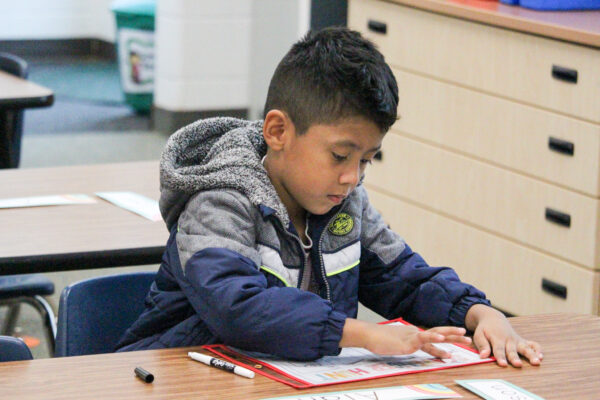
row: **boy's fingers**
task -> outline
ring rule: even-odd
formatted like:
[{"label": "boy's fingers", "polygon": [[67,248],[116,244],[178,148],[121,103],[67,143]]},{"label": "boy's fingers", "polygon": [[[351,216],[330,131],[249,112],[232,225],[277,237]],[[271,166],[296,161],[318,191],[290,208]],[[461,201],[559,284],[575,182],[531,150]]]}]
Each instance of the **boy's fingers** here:
[{"label": "boy's fingers", "polygon": [[[540,365],[541,361],[541,355],[537,349],[536,351],[536,346],[532,345],[535,343],[524,342],[526,341],[521,341],[518,346],[518,350],[520,354],[521,354],[529,360],[530,364],[535,365]],[[539,345],[537,347],[539,350]]]},{"label": "boy's fingers", "polygon": [[489,342],[481,330],[476,330],[473,337],[473,342],[475,346],[479,352],[481,358],[486,358],[490,356],[490,346]]},{"label": "boy's fingers", "polygon": [[463,336],[467,333],[465,328],[457,327],[452,327],[446,326],[444,327],[438,327],[430,329],[430,331],[436,332],[441,334],[445,336]]},{"label": "boy's fingers", "polygon": [[462,336],[458,336],[452,335],[450,336],[446,336],[445,342],[449,343],[470,344],[471,344],[471,340],[472,341],[470,337]]},{"label": "boy's fingers", "polygon": [[450,358],[451,354],[445,351],[430,343],[426,343],[428,344],[423,345],[422,350],[430,354],[435,357],[440,358]]},{"label": "boy's fingers", "polygon": [[541,351],[541,346],[539,343],[531,341],[527,341],[528,346],[532,348],[535,352],[540,361],[541,360],[543,359],[543,355]]},{"label": "boy's fingers", "polygon": [[429,343],[439,343],[445,341],[445,336],[439,333],[430,330],[428,331],[423,331],[419,332],[418,337],[422,344]]},{"label": "boy's fingers", "polygon": [[509,362],[515,367],[522,367],[522,362],[517,351],[517,347],[516,343],[512,340],[509,340],[506,344],[506,354]]},{"label": "boy's fingers", "polygon": [[493,349],[493,354],[496,359],[498,365],[504,367],[508,365],[506,357],[506,352],[505,343],[501,342],[497,342],[492,345]]}]

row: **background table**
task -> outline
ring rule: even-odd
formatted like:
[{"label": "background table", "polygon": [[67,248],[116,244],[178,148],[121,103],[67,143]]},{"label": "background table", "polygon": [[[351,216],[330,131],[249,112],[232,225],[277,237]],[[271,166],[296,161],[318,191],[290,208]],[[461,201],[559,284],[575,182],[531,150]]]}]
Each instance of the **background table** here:
[{"label": "background table", "polygon": [[28,108],[50,106],[53,102],[53,92],[49,89],[31,82],[12,75],[0,70],[0,108]]},{"label": "background table", "polygon": [[23,132],[23,110],[27,108],[51,106],[54,98],[51,90],[43,87],[19,77],[27,73],[24,60],[17,60],[3,53],[2,58],[2,65],[0,73],[0,169],[9,168],[15,168],[19,166],[21,146],[21,140]]},{"label": "background table", "polygon": [[[2,225],[0,232],[0,274],[12,274],[71,270],[159,263],[168,237],[168,232],[163,221],[154,222],[98,198],[96,203],[58,206],[0,209],[0,218]],[[10,198],[75,193],[81,193],[93,196],[93,192],[108,191],[131,191],[155,199],[159,198],[159,177],[157,161],[140,162],[0,171],[0,198]]]},{"label": "background table", "polygon": [[[341,384],[304,390],[298,390],[259,375],[251,380],[189,360],[186,351],[199,348],[185,348],[38,360],[0,363],[0,393],[2,398],[35,399],[114,399],[118,398],[139,399],[259,399],[272,397],[413,384],[438,383],[451,388],[468,399],[479,398],[454,383],[454,379],[504,379],[546,399],[597,399],[600,392],[599,368],[600,364],[600,318],[596,316],[569,314],[552,314],[511,318],[512,323],[521,334],[542,344],[545,357],[541,367],[534,367],[527,364],[521,369],[511,367],[503,368],[491,363],[437,371],[370,380],[348,384]],[[155,375],[155,382],[147,385],[133,375],[135,366],[141,366]]]}]

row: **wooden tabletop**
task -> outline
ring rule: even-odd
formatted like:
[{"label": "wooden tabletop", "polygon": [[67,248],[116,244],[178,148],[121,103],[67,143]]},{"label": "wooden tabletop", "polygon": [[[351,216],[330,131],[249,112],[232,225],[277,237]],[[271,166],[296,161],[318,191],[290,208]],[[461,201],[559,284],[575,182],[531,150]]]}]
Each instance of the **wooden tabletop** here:
[{"label": "wooden tabletop", "polygon": [[0,108],[29,108],[50,106],[53,102],[53,92],[49,89],[31,82],[12,75],[0,70]]},{"label": "wooden tabletop", "polygon": [[[161,350],[0,363],[0,393],[2,398],[23,400],[30,399],[168,399],[260,399],[272,397],[402,385],[436,383],[444,385],[460,393],[466,400],[479,398],[454,383],[455,379],[504,379],[545,399],[598,399],[600,388],[600,319],[596,315],[552,314],[511,318],[512,323],[521,334],[542,344],[545,358],[540,368],[527,364],[522,368],[502,368],[493,363],[475,365],[457,368],[300,390],[258,375],[253,379],[248,379],[189,360],[186,353],[193,348]],[[155,382],[147,384],[133,376],[135,366],[141,366],[155,375]]]},{"label": "wooden tabletop", "polygon": [[483,23],[571,42],[578,44],[595,47],[600,47],[600,11],[540,11],[507,5],[496,1],[472,0],[385,0],[390,2],[439,13]]},{"label": "wooden tabletop", "polygon": [[[0,232],[0,275],[8,274],[55,271],[159,263],[168,237],[168,232],[163,221],[154,222],[96,197],[97,203],[56,206],[0,209],[0,218],[2,225]],[[131,191],[155,199],[159,198],[159,174],[157,161],[44,168],[0,170],[0,198],[9,198],[80,193],[95,197],[93,192],[108,191]]]}]

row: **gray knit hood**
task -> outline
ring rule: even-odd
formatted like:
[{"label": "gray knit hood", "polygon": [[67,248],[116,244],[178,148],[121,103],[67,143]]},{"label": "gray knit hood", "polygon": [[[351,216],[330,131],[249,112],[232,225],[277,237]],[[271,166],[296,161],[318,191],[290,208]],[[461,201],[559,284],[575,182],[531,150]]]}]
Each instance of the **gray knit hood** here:
[{"label": "gray knit hood", "polygon": [[264,205],[273,209],[286,227],[289,219],[286,209],[280,200],[260,160],[266,153],[267,147],[262,134],[262,121],[249,121],[233,118],[220,117],[200,120],[180,129],[170,137],[162,154],[160,164],[160,187],[161,193],[159,204],[161,213],[169,229],[176,223],[188,200],[197,192],[215,189],[234,189],[244,194],[255,205]]}]

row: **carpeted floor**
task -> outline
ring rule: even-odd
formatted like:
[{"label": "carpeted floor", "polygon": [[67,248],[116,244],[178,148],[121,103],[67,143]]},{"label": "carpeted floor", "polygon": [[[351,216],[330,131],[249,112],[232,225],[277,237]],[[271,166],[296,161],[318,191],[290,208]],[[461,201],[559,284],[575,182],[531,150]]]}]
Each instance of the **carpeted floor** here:
[{"label": "carpeted floor", "polygon": [[124,105],[124,97],[120,87],[118,65],[116,61],[107,59],[91,57],[55,57],[29,58],[28,61],[30,66],[29,79],[42,85],[52,88],[56,96],[64,100],[73,100],[85,102],[102,103],[109,105]]},{"label": "carpeted floor", "polygon": [[82,102],[70,98],[66,99],[57,96],[53,105],[47,108],[31,109],[26,111],[24,121],[24,136],[33,135],[61,133],[112,132],[150,131],[150,120],[148,116],[137,114],[124,104],[116,105],[108,105],[104,103]]},{"label": "carpeted floor", "polygon": [[26,110],[23,135],[30,135],[55,133],[114,132],[147,131],[151,129],[149,115],[136,114],[125,102],[119,79],[118,64],[114,61],[88,57],[29,58],[29,80],[53,90],[55,100],[52,107]]}]

